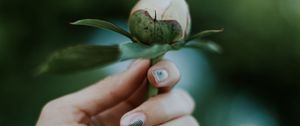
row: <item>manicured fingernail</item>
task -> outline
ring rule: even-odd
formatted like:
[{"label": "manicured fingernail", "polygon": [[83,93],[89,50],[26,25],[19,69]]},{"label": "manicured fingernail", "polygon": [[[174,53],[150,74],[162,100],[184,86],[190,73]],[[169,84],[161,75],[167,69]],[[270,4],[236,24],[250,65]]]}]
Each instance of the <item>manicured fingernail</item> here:
[{"label": "manicured fingernail", "polygon": [[144,122],[143,124],[143,121],[139,120],[129,125],[130,126],[143,126]]},{"label": "manicured fingernail", "polygon": [[154,78],[158,85],[160,85],[160,83],[166,80],[169,76],[168,72],[166,71],[168,70],[162,69],[155,69],[157,70],[153,70],[152,73],[154,77]]},{"label": "manicured fingernail", "polygon": [[138,113],[134,113],[129,115],[127,115],[121,119],[121,126],[143,126],[145,121],[145,115],[143,113],[139,112]]}]

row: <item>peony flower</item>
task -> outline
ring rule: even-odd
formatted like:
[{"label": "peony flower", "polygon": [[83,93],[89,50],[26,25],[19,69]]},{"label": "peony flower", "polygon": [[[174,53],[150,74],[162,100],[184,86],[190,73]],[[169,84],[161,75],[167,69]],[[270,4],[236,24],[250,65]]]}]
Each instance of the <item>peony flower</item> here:
[{"label": "peony flower", "polygon": [[185,40],[189,34],[191,26],[191,22],[189,10],[188,6],[185,0],[140,0],[135,6],[132,10],[129,19],[129,28],[132,35],[136,40],[145,44],[151,45],[152,44],[171,44],[176,42]]},{"label": "peony flower", "polygon": [[[206,30],[195,34],[191,36],[189,36],[191,25],[190,15],[188,6],[185,0],[139,0],[132,10],[130,14],[128,22],[129,26],[129,32],[112,23],[103,20],[95,19],[84,19],[71,23],[74,25],[86,26],[109,30],[113,31],[129,38],[132,42],[118,45],[83,45],[73,46],[56,52],[51,55],[46,62],[39,67],[36,74],[51,73],[71,73],[107,65],[119,60],[122,61],[142,58],[151,60],[151,65],[153,65],[160,61],[166,53],[184,48],[207,49],[214,52],[220,52],[221,48],[217,44],[202,39],[210,35],[218,33],[223,31],[223,29],[219,30]],[[157,89],[149,87],[148,96],[151,97],[157,93]],[[199,38],[202,41],[195,41],[192,43],[188,43]]]}]

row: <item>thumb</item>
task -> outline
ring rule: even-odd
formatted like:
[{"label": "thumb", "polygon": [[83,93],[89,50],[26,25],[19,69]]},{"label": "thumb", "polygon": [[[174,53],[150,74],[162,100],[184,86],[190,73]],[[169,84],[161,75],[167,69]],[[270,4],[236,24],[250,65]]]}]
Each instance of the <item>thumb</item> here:
[{"label": "thumb", "polygon": [[70,102],[72,102],[75,107],[84,112],[85,112],[90,115],[94,115],[99,113],[121,102],[122,101],[127,99],[143,82],[146,77],[150,64],[149,60],[143,60],[142,59],[135,61],[129,68],[129,69],[119,74],[114,75],[103,80],[91,86],[76,93],[72,94],[69,96]]}]

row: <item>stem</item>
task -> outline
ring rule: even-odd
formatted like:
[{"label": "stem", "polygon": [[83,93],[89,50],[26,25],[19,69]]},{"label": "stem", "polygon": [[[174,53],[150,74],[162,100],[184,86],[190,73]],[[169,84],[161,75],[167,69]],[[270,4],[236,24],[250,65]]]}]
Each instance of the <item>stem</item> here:
[{"label": "stem", "polygon": [[[152,85],[150,81],[148,79],[148,91],[146,97],[146,99],[148,99],[158,94],[158,89]],[[162,59],[163,55],[152,59],[151,60],[151,65],[149,66],[152,66],[156,64],[157,63]]]}]

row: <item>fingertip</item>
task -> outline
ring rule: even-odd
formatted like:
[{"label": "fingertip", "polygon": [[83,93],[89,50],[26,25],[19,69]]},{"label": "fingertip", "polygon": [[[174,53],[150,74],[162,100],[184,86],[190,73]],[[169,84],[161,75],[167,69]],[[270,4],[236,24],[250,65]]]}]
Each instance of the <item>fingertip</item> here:
[{"label": "fingertip", "polygon": [[150,66],[150,60],[146,59],[135,59],[137,60],[133,60],[128,66],[128,69],[135,67],[137,65],[142,64],[146,64]]},{"label": "fingertip", "polygon": [[165,60],[159,62],[153,66],[148,70],[147,76],[152,85],[158,88],[166,88],[173,87],[180,79],[180,74],[178,69],[176,65],[172,62]]},{"label": "fingertip", "polygon": [[149,68],[150,66],[150,60],[146,59],[138,59],[136,60],[131,63],[129,64],[131,65],[129,65],[127,70],[131,70],[140,66],[146,67]]}]

